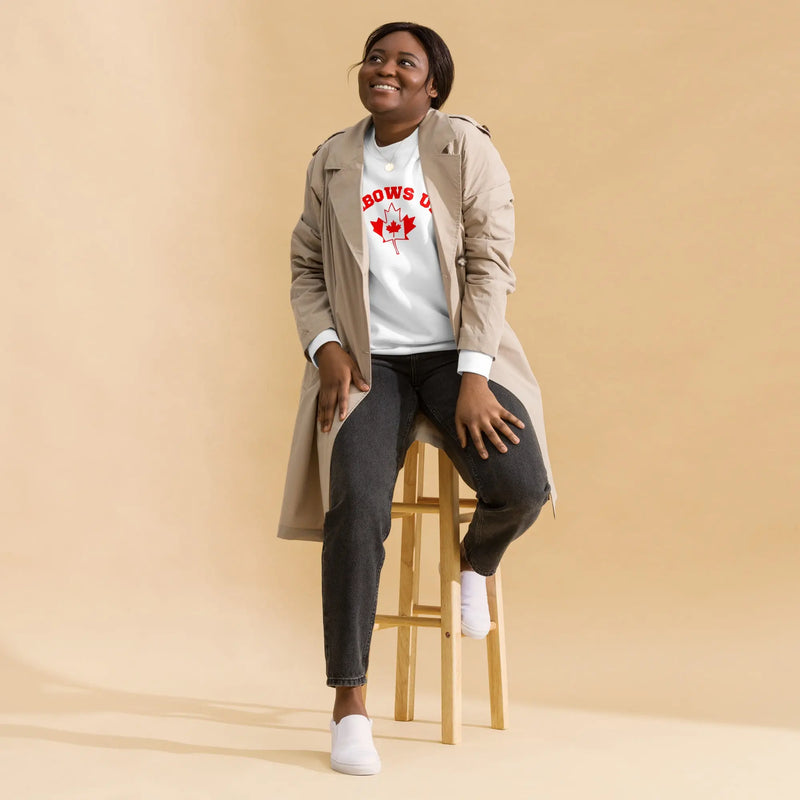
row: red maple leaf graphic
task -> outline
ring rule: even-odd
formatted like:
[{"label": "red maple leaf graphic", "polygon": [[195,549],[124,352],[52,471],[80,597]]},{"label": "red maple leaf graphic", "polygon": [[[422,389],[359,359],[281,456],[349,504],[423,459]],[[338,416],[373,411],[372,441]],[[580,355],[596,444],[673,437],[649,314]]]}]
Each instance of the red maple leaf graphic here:
[{"label": "red maple leaf graphic", "polygon": [[[403,216],[401,208],[397,207],[392,203],[384,212],[384,219],[378,219],[371,222],[373,230],[376,234],[380,235],[384,243],[391,242],[394,247],[395,251],[399,256],[399,251],[397,245],[397,241],[403,241],[408,239],[408,234],[416,227],[414,221],[416,217]],[[392,218],[390,222],[390,213]]]}]

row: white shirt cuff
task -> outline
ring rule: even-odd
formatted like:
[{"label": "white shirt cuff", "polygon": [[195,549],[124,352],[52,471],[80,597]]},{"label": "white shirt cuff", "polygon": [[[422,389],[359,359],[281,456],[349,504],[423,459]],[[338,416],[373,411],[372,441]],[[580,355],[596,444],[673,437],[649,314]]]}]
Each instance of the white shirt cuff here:
[{"label": "white shirt cuff", "polygon": [[318,349],[324,344],[331,342],[338,342],[341,346],[341,342],[336,332],[332,327],[324,330],[312,340],[307,349],[308,356],[316,368],[318,366],[315,359],[315,355]]},{"label": "white shirt cuff", "polygon": [[474,373],[484,376],[488,381],[493,360],[492,356],[477,351],[467,350],[460,350],[459,353],[457,370],[460,375],[466,372]]}]

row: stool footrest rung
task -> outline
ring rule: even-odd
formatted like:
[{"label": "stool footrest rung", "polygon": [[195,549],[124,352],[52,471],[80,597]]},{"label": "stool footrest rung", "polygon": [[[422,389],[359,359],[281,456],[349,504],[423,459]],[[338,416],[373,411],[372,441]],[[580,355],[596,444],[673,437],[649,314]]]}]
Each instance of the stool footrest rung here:
[{"label": "stool footrest rung", "polygon": [[[392,501],[392,509],[406,513],[438,513],[440,506],[440,502],[437,497],[419,496],[415,502]],[[476,509],[478,500],[470,498],[458,499],[458,504],[461,509]]]},{"label": "stool footrest rung", "polygon": [[414,626],[417,627],[441,627],[441,618],[430,616],[411,616],[380,614],[376,614],[374,628],[375,630],[392,627]]},{"label": "stool footrest rung", "polygon": [[[458,503],[461,508],[477,508],[477,498],[459,498]],[[428,504],[439,505],[439,498],[421,495],[418,499],[418,502]]]},{"label": "stool footrest rung", "polygon": [[[391,507],[391,517],[392,519],[409,517],[419,513],[434,514],[439,512],[439,506],[421,502],[404,502],[394,501]],[[468,510],[459,514],[458,519],[460,523],[466,523],[471,521],[474,513],[474,507],[465,506]]]},{"label": "stool footrest rung", "polygon": [[[395,519],[412,517],[416,513],[429,513],[427,512],[418,512],[406,510],[400,510],[393,506],[391,513],[391,519]],[[462,524],[471,522],[474,513],[472,510],[459,514],[458,518],[458,522]]]},{"label": "stool footrest rung", "polygon": [[[373,629],[373,631],[395,627],[430,627],[441,628],[441,617],[427,616],[411,616],[380,614],[376,614]],[[490,631],[497,629],[497,623],[491,620],[490,627]]]}]

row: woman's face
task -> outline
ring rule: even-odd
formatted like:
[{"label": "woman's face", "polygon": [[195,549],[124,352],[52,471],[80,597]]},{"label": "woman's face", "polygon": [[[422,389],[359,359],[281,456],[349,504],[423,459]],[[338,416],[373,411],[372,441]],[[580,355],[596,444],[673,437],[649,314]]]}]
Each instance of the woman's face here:
[{"label": "woman's face", "polygon": [[395,31],[374,43],[358,73],[359,95],[364,106],[372,115],[391,121],[418,120],[426,114],[431,104],[431,98],[436,96],[436,90],[432,88],[432,80],[427,80],[429,65],[425,49],[413,35],[406,31]]}]

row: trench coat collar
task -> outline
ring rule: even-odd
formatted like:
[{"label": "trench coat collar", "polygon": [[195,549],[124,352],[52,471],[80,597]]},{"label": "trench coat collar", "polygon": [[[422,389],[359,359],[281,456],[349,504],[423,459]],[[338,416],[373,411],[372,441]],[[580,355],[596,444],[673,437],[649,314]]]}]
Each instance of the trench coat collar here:
[{"label": "trench coat collar", "polygon": [[[447,115],[431,108],[419,126],[419,151],[426,188],[430,200],[440,260],[445,274],[445,266],[454,262],[458,241],[461,212],[461,171],[460,154],[454,151],[455,131]],[[368,271],[367,249],[360,205],[361,181],[363,162],[364,138],[372,120],[368,116],[332,140],[324,169],[337,172],[330,179],[329,198],[340,224],[345,240],[364,273]]]}]

